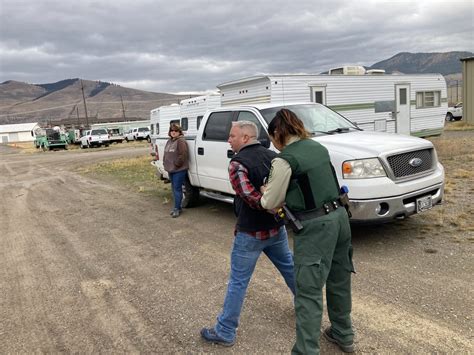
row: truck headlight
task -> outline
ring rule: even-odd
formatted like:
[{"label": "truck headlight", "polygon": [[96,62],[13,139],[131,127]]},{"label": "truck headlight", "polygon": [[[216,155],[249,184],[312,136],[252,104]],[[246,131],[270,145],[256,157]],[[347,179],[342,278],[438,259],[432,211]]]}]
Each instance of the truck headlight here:
[{"label": "truck headlight", "polygon": [[359,179],[381,177],[385,177],[386,173],[383,167],[378,158],[369,158],[371,159],[366,159],[347,161],[343,163],[342,167],[343,173],[343,177],[346,179]]}]

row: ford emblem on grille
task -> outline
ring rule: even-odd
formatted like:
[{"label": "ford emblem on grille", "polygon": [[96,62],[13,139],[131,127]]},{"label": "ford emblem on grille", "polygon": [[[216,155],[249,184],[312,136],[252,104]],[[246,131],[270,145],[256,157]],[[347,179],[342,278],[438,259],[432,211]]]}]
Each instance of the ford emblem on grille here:
[{"label": "ford emblem on grille", "polygon": [[423,162],[422,159],[418,158],[414,158],[409,161],[409,165],[415,168],[421,166]]}]

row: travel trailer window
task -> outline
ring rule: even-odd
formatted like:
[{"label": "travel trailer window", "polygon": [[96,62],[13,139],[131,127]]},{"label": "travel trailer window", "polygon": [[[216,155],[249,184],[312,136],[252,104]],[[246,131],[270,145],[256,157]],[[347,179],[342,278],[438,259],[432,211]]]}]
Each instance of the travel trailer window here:
[{"label": "travel trailer window", "polygon": [[199,116],[197,116],[197,129],[199,129],[201,122],[203,118],[203,116],[201,115]]},{"label": "travel trailer window", "polygon": [[441,98],[441,92],[439,91],[425,91],[423,92],[417,92],[416,95],[416,108],[420,108],[439,107],[441,104],[440,96]]},{"label": "travel trailer window", "polygon": [[218,141],[227,141],[229,134],[233,115],[233,111],[228,111],[224,112],[218,112],[212,113],[209,117],[205,128],[203,134],[203,140]]},{"label": "travel trailer window", "polygon": [[322,104],[323,102],[323,95],[322,91],[315,91],[315,102],[318,103]]},{"label": "travel trailer window", "polygon": [[156,125],[156,134],[159,134],[160,133],[159,124],[158,122]]},{"label": "travel trailer window", "polygon": [[385,112],[394,112],[395,110],[395,101],[393,100],[389,100],[385,101],[375,101],[374,104],[374,109],[376,113]]},{"label": "travel trailer window", "polygon": [[188,131],[188,119],[187,117],[183,117],[182,119],[181,117],[181,126],[182,130],[186,131],[187,129]]},{"label": "travel trailer window", "polygon": [[173,123],[174,124],[180,125],[180,120],[178,119],[176,120],[171,120],[170,123],[170,127]]}]

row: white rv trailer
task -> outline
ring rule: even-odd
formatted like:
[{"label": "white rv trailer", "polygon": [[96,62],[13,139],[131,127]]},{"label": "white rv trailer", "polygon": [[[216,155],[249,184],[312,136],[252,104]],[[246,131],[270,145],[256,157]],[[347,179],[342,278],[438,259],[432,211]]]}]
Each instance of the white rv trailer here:
[{"label": "white rv trailer", "polygon": [[221,103],[221,98],[220,94],[209,94],[207,95],[199,96],[184,100],[180,101],[180,115],[182,123],[181,125],[184,126],[183,123],[187,124],[186,133],[189,135],[196,135],[201,121],[206,111],[215,108],[220,107]]},{"label": "white rv trailer", "polygon": [[312,102],[321,103],[338,112],[356,124],[362,129],[369,130],[413,135],[421,137],[440,134],[444,127],[444,121],[447,110],[447,91],[445,79],[439,74],[433,74],[387,75],[377,72],[377,74],[353,75],[260,75],[223,83],[216,87],[220,89],[222,106],[261,103]]},{"label": "white rv trailer", "polygon": [[183,126],[180,119],[180,106],[177,104],[170,104],[172,105],[162,106],[150,112],[158,110],[158,114],[155,113],[155,118],[159,119],[155,122],[157,129],[157,137],[168,137],[169,126],[173,123],[179,124]]}]

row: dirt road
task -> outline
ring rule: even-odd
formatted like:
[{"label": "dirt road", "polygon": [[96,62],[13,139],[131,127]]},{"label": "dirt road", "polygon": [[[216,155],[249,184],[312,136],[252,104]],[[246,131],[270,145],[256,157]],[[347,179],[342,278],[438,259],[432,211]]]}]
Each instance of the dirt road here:
[{"label": "dirt road", "polygon": [[[130,192],[126,187],[107,181],[91,179],[77,173],[77,167],[93,162],[146,153],[145,149],[50,152],[39,154],[20,154],[3,146],[0,153],[0,353],[63,352],[88,353],[92,352],[199,353],[289,353],[294,339],[294,316],[290,293],[270,263],[262,257],[250,285],[235,346],[228,349],[202,343],[199,334],[200,327],[212,325],[222,305],[228,273],[234,219],[230,205],[208,201],[196,208],[186,210],[179,219],[170,219],[170,206],[153,197]],[[379,353],[415,353],[419,352],[464,353],[473,352],[473,251],[472,232],[447,230],[442,224],[434,230],[426,229],[426,221],[440,213],[433,210],[397,223],[353,229],[354,259],[358,273],[353,277],[353,314],[358,352]],[[335,353],[337,348],[322,339],[322,353]]]}]

